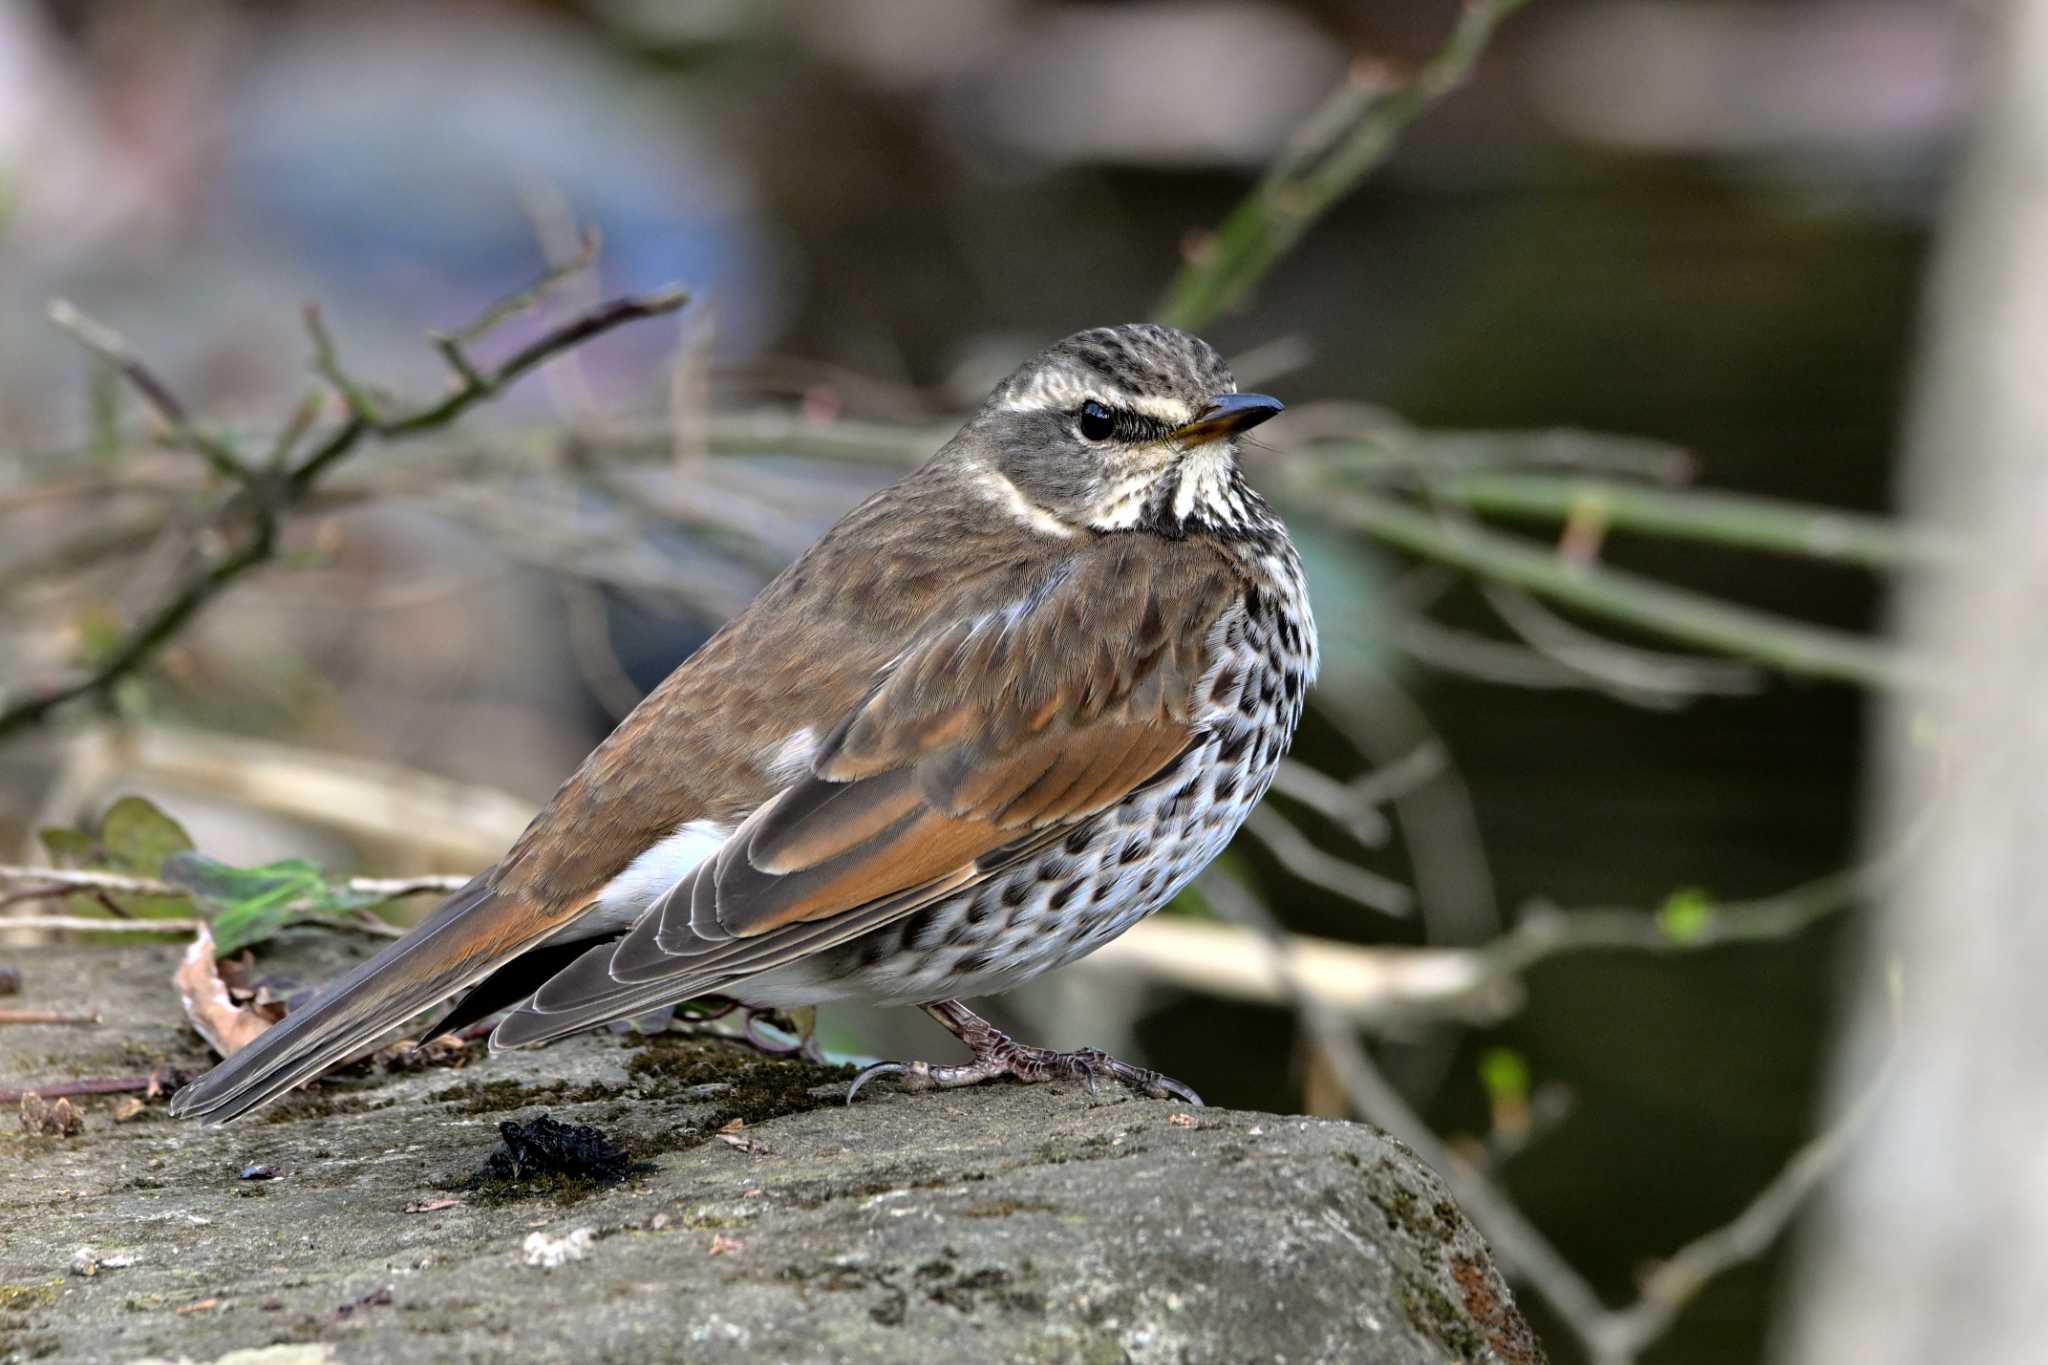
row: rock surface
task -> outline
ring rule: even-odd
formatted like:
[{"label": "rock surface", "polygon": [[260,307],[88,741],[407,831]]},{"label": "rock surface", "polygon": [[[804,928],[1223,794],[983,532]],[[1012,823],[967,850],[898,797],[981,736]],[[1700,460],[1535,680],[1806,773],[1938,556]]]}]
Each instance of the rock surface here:
[{"label": "rock surface", "polygon": [[[847,1109],[839,1073],[711,1042],[588,1035],[542,1052],[326,1083],[225,1130],[171,1121],[159,1103],[117,1123],[118,1097],[87,1098],[79,1136],[0,1135],[0,1360],[216,1360],[231,1352],[293,1347],[259,1359],[347,1361],[1212,1361],[1529,1362],[1543,1359],[1481,1243],[1437,1179],[1397,1142],[1357,1124],[1185,1107],[1062,1086],[992,1086],[940,1095],[876,1092]],[[0,1028],[0,1088],[205,1064],[170,988],[173,947],[0,948],[25,979],[19,1007],[100,1010],[103,1026]],[[541,1114],[599,1127],[643,1165],[609,1187],[560,1178],[460,1189],[496,1145],[496,1124]]]}]

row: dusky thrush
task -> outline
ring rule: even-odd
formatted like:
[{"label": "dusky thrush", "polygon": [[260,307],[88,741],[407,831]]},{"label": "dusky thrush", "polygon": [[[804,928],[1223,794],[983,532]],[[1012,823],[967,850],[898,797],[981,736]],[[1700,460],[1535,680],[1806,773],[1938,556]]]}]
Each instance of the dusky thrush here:
[{"label": "dusky thrush", "polygon": [[1300,560],[1281,522],[1241,475],[1236,436],[1282,410],[1277,400],[1244,392],[1208,343],[1162,326],[1130,325],[1078,332],[1021,366],[926,464],[852,511],[654,690],[582,764],[505,855],[422,922],[176,1096],[174,1112],[222,1123],[359,1052],[416,1013],[468,992],[436,1027],[444,1032],[511,1008],[492,1034],[493,1049],[530,1045],[706,994],[774,1008],[847,1000],[918,1004],[973,1051],[963,1065],[884,1065],[914,1088],[1105,1074],[1147,1093],[1199,1101],[1180,1083],[1094,1051],[1060,1052],[1018,1044],[958,1002],[1008,989],[1094,950],[1164,904],[1224,847],[1271,782],[1317,668],[1317,645]]}]

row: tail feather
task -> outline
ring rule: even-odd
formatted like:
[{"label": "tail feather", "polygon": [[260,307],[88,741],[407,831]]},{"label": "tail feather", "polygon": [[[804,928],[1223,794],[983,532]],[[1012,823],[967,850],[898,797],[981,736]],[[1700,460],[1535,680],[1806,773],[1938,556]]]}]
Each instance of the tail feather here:
[{"label": "tail feather", "polygon": [[485,873],[457,892],[416,929],[322,989],[307,1003],[173,1097],[171,1112],[219,1125],[257,1108],[363,1048],[403,1022],[482,979],[559,927],[554,918],[536,914],[528,905],[496,895]]}]

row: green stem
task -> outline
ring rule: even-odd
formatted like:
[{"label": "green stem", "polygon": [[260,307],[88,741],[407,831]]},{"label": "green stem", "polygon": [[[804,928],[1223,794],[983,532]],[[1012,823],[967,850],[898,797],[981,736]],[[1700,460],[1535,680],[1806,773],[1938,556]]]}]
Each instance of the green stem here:
[{"label": "green stem", "polygon": [[1196,330],[1239,302],[1317,220],[1383,162],[1408,124],[1464,83],[1500,22],[1527,0],[1466,0],[1457,24],[1445,42],[1408,83],[1388,90],[1375,70],[1359,65],[1305,122],[1271,170],[1174,277],[1157,312],[1161,322],[1188,330]]},{"label": "green stem", "polygon": [[1722,602],[1603,565],[1572,562],[1545,548],[1476,526],[1448,522],[1398,502],[1368,494],[1325,494],[1320,502],[1329,519],[1421,556],[1527,590],[1579,610],[1657,635],[1765,663],[1789,673],[1884,688],[1926,684],[1927,676],[1891,651],[1854,636]]},{"label": "green stem", "polygon": [[1615,529],[1887,570],[1928,565],[1950,557],[1950,548],[1933,536],[1879,518],[1765,498],[1696,490],[1670,490],[1570,476],[1472,473],[1426,480],[1430,498],[1478,513],[1554,522],[1586,516]]}]

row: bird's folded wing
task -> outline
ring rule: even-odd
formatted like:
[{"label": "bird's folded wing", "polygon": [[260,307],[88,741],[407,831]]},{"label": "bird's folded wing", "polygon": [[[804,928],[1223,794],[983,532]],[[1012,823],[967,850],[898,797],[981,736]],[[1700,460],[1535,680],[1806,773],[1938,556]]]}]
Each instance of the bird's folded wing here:
[{"label": "bird's folded wing", "polygon": [[981,881],[1054,843],[1081,822],[1170,773],[1197,736],[1214,623],[1230,596],[1221,567],[1188,567],[1114,561],[1057,575],[1029,598],[938,630],[894,663],[874,689],[821,743],[808,772],[746,820],[714,855],[668,892],[618,945],[595,948],[551,980],[497,1031],[498,1046],[519,1045],[711,990],[832,946]]}]

